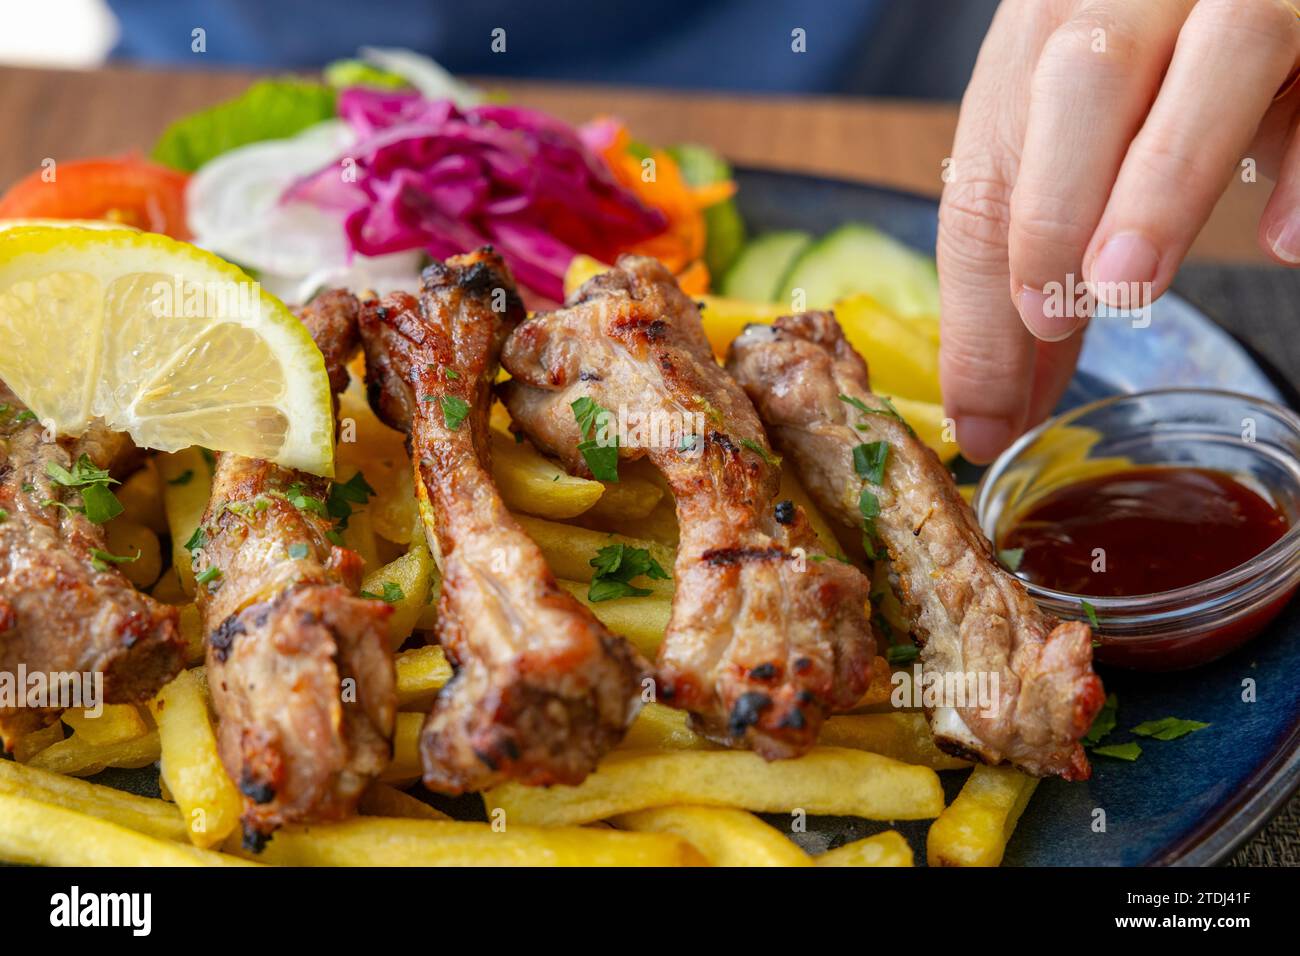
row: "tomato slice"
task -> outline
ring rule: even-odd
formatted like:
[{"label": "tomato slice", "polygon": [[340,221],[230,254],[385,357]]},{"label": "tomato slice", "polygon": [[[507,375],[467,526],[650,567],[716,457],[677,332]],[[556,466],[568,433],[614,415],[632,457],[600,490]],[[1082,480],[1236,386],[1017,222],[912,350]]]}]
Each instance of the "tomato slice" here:
[{"label": "tomato slice", "polygon": [[189,175],[133,156],[67,161],[33,173],[13,185],[0,199],[0,218],[105,219],[184,240],[191,238],[186,224],[184,192]]}]

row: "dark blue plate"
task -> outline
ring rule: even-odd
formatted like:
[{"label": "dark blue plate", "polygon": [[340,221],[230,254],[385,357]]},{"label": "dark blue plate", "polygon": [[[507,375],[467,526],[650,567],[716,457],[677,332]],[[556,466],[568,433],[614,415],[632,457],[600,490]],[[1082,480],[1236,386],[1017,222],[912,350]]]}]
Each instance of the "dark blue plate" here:
[{"label": "dark blue plate", "polygon": [[[1107,743],[1129,739],[1124,729],[1169,715],[1209,722],[1212,726],[1175,742],[1142,741],[1143,754],[1135,764],[1095,757],[1093,778],[1085,783],[1042,782],[1008,846],[1005,863],[1016,865],[1100,865],[1209,864],[1223,861],[1279,807],[1300,782],[1300,633],[1300,603],[1296,601],[1263,636],[1227,658],[1190,672],[1160,675],[1102,671],[1107,689],[1119,695],[1119,729]],[[1066,408],[1111,393],[1172,385],[1213,385],[1296,404],[1295,392],[1272,370],[1201,313],[1171,293],[1156,304],[1150,328],[1135,330],[1125,320],[1093,321],[1079,371],[1062,405]],[[740,210],[753,232],[798,228],[819,236],[845,222],[869,222],[921,251],[933,253],[937,204],[925,198],[857,184],[772,172],[740,169],[737,174]],[[853,818],[813,817],[797,840],[814,853],[891,826]],[[109,785],[157,797],[157,770],[108,770],[94,779]],[[417,786],[413,791],[460,818],[483,819],[482,803],[476,796],[452,800],[429,796]],[[912,842],[918,862],[924,862],[927,821],[894,825]],[[956,795],[967,773],[942,774],[949,801]],[[1255,703],[1242,701],[1244,681],[1255,685]],[[789,828],[789,815],[769,817],[782,830]]]},{"label": "dark blue plate", "polygon": [[[1125,731],[1141,722],[1171,716],[1209,722],[1212,726],[1176,741],[1141,740],[1143,755],[1132,764],[1096,756],[1092,780],[1073,784],[1048,779],[1039,786],[1008,847],[1005,863],[1016,865],[1199,865],[1223,862],[1276,811],[1300,782],[1300,603],[1295,600],[1265,634],[1232,655],[1196,670],[1166,674],[1139,674],[1109,668],[1101,672],[1108,691],[1119,694],[1118,728],[1106,743],[1136,739]],[[1217,386],[1295,405],[1296,394],[1278,374],[1186,301],[1171,292],[1154,305],[1149,328],[1136,328],[1125,318],[1098,318],[1091,324],[1078,371],[1061,409],[1109,394],[1176,385]],[[757,170],[737,172],[739,207],[751,230],[800,229],[820,235],[845,222],[868,222],[927,254],[934,254],[937,205],[928,198],[847,182]],[[802,841],[812,850],[821,850],[884,828],[855,819],[812,819]],[[899,825],[923,861],[927,823]],[[950,799],[966,774],[943,774]],[[1242,700],[1249,686],[1254,688],[1254,702]]]}]

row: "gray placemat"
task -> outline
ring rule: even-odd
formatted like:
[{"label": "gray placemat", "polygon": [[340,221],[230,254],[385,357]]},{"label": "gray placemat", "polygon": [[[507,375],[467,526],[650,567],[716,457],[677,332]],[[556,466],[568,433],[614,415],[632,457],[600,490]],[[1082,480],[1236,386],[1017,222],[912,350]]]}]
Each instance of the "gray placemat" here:
[{"label": "gray placemat", "polygon": [[[1292,386],[1300,388],[1300,271],[1269,267],[1190,265],[1182,269],[1175,283],[1176,290],[1190,300],[1270,362]],[[1241,849],[1230,863],[1236,866],[1300,866],[1300,793],[1287,803],[1278,815]]]}]

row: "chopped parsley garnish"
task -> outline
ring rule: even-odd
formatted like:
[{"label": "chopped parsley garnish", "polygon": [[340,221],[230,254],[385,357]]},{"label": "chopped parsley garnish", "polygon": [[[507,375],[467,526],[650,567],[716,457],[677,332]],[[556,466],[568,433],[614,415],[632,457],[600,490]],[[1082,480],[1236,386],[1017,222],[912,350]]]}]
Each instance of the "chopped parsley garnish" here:
[{"label": "chopped parsley garnish", "polygon": [[119,556],[97,548],[91,548],[90,551],[92,567],[99,571],[107,571],[111,565],[130,563],[139,559],[141,553],[138,548],[135,555],[127,556]]},{"label": "chopped parsley garnish", "polygon": [[571,407],[583,439],[590,437],[590,433],[596,425],[599,414],[607,411],[590,397],[584,396],[572,402]]},{"label": "chopped parsley garnish", "polygon": [[206,585],[212,582],[222,579],[222,571],[216,567],[210,567],[195,577],[197,585]]},{"label": "chopped parsley garnish", "polygon": [[207,543],[207,535],[202,525],[198,525],[183,546],[188,551],[193,552],[204,547]]},{"label": "chopped parsley garnish", "polygon": [[469,414],[470,406],[464,399],[454,396],[441,396],[440,402],[445,428],[455,431]]},{"label": "chopped parsley garnish", "polygon": [[876,441],[857,445],[853,450],[853,460],[855,472],[861,477],[875,485],[883,484],[884,473],[889,453],[889,444],[884,441]]},{"label": "chopped parsley garnish", "polygon": [[912,644],[896,644],[887,648],[885,656],[890,665],[900,665],[909,663],[917,658],[919,654],[918,648]]},{"label": "chopped parsley garnish", "polygon": [[106,470],[96,467],[84,453],[78,459],[71,470],[66,469],[54,462],[46,462],[46,473],[54,483],[65,487],[79,489],[83,505],[79,508],[64,506],[67,510],[82,512],[92,523],[101,524],[122,513],[123,507],[108,486],[117,483]]},{"label": "chopped parsley garnish", "polygon": [[449,368],[445,368],[444,371],[445,377],[449,380],[459,380],[461,376],[456,370]]},{"label": "chopped parsley garnish", "polygon": [[[895,407],[889,398],[882,396],[875,396],[885,408],[871,408],[859,399],[845,394],[841,394],[837,397],[863,414],[870,415],[878,415],[893,419],[902,424],[909,434],[915,435],[914,431]],[[865,430],[866,426],[857,425],[858,430]]]},{"label": "chopped parsley garnish", "polygon": [[1130,762],[1136,761],[1142,753],[1140,746],[1135,742],[1130,742],[1109,745],[1101,747],[1095,747],[1091,750],[1094,755],[1109,757]]},{"label": "chopped parsley garnish", "polygon": [[305,543],[297,542],[290,545],[288,549],[289,558],[296,560],[301,560],[307,558],[310,552],[309,546]]},{"label": "chopped parsley garnish", "polygon": [[8,517],[8,513],[6,509],[0,508],[0,523],[6,521]]},{"label": "chopped parsley garnish", "polygon": [[870,489],[864,486],[859,497],[859,510],[865,522],[872,523],[880,512],[880,507],[878,498]]},{"label": "chopped parsley garnish", "polygon": [[285,497],[294,507],[301,511],[307,511],[324,516],[328,516],[328,509],[325,501],[319,498],[305,493],[305,486],[300,482],[294,482],[285,490]]},{"label": "chopped parsley garnish", "polygon": [[364,590],[360,591],[360,595],[370,599],[381,600],[389,604],[393,604],[404,599],[405,595],[403,590],[399,584],[392,582],[384,582],[382,586],[382,594],[378,594]]},{"label": "chopped parsley garnish", "polygon": [[35,492],[36,488],[32,483],[28,482],[23,482],[21,485],[21,489],[23,493],[30,494]]},{"label": "chopped parsley garnish", "polygon": [[1115,728],[1118,703],[1117,694],[1111,693],[1106,698],[1087,733],[1079,742],[1086,747],[1094,747]]},{"label": "chopped parsley garnish", "polygon": [[998,559],[1006,569],[1014,573],[1019,570],[1025,552],[1024,548],[1014,548],[1012,549],[1003,549],[998,551]]},{"label": "chopped parsley garnish", "polygon": [[193,469],[187,469],[176,477],[172,479],[168,479],[167,484],[174,486],[181,486],[188,485],[193,478],[194,474]]},{"label": "chopped parsley garnish", "polygon": [[30,410],[23,410],[16,415],[14,421],[18,424],[23,424],[29,422],[36,421],[37,417],[35,413]]},{"label": "chopped parsley garnish", "polygon": [[1081,607],[1091,627],[1095,630],[1099,630],[1099,620],[1094,607],[1091,603],[1086,600],[1080,600]]},{"label": "chopped parsley garnish", "polygon": [[649,589],[634,586],[630,583],[632,579],[643,575],[652,580],[669,580],[669,575],[650,554],[648,549],[632,547],[620,543],[600,548],[589,564],[597,570],[589,587],[588,598],[592,603],[630,596],[644,596],[654,593]]},{"label": "chopped parsley garnish", "polygon": [[1172,717],[1166,717],[1157,720],[1145,722],[1132,728],[1131,732],[1137,735],[1164,741],[1174,740],[1211,725],[1203,722]]},{"label": "chopped parsley garnish", "polygon": [[598,480],[610,482],[618,482],[618,442],[616,434],[612,445],[602,445],[592,436],[597,425],[598,418],[602,415],[608,416],[612,414],[589,397],[584,396],[571,403],[571,408],[579,428],[581,440],[578,445],[578,449],[592,474]]},{"label": "chopped parsley garnish", "polygon": [[352,504],[366,504],[376,492],[365,480],[363,473],[359,471],[346,482],[335,482],[331,487],[326,506],[328,515],[337,520],[339,529],[345,529],[353,511]]},{"label": "chopped parsley garnish", "polygon": [[741,438],[738,443],[743,447],[753,452],[758,455],[769,465],[776,465],[780,463],[780,457],[772,455],[757,442],[748,438]]}]

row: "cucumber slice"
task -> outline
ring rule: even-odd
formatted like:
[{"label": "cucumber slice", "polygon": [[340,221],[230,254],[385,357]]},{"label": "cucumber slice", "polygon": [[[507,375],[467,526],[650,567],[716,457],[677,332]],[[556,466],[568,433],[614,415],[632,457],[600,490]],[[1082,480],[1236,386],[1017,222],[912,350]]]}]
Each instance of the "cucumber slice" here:
[{"label": "cucumber slice", "polygon": [[803,289],[807,309],[824,309],[850,294],[865,292],[896,314],[907,317],[923,315],[935,317],[940,313],[937,274],[933,260],[914,251],[876,229],[865,225],[849,224],[839,228],[805,249],[784,276],[778,295],[783,302],[789,300],[795,288]]},{"label": "cucumber slice", "polygon": [[811,235],[801,231],[781,231],[768,233],[751,240],[744,248],[722,280],[719,292],[724,296],[756,302],[772,302],[777,301],[782,278],[790,266],[812,242]]}]

